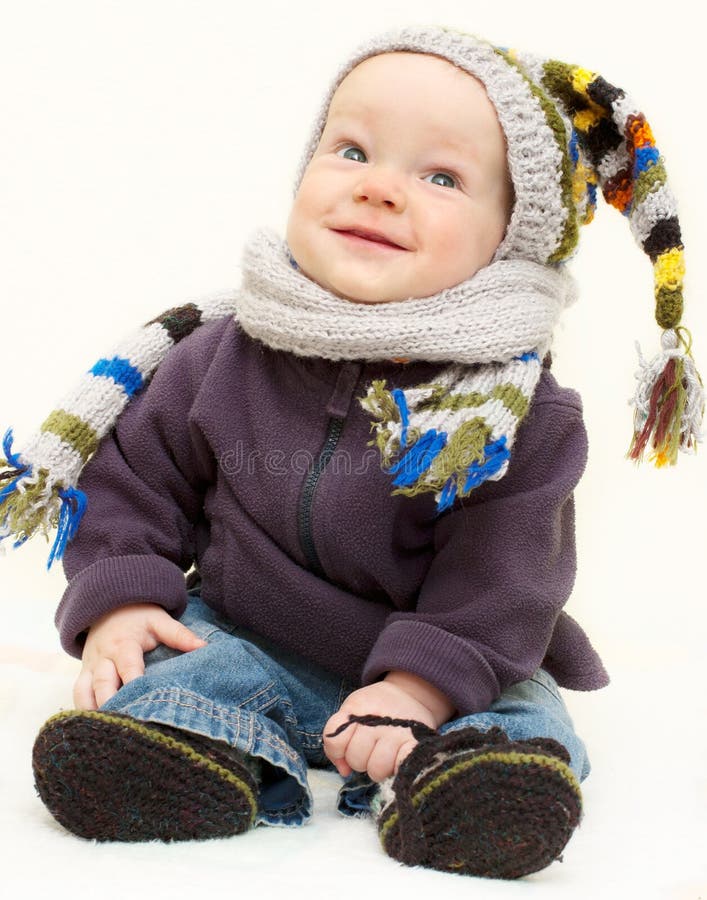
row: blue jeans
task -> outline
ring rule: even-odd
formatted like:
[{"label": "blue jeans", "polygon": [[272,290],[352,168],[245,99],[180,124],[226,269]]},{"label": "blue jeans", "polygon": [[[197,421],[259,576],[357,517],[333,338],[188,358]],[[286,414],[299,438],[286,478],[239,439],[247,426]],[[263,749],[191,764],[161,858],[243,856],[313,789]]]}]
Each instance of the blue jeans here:
[{"label": "blue jeans", "polygon": [[[100,708],[126,713],[138,719],[170,725],[223,741],[261,759],[262,769],[256,824],[283,826],[303,825],[311,816],[313,804],[307,778],[307,766],[336,770],[323,753],[322,732],[326,723],[358,685],[276,645],[261,636],[225,620],[203,602],[194,589],[181,621],[209,644],[187,654],[162,645],[145,655],[145,674],[124,686]],[[540,736],[554,737],[570,751],[572,769],[581,781],[591,771],[584,745],[574,732],[572,722],[551,675],[539,668],[529,680],[513,685],[484,712],[451,720],[439,729],[441,733],[470,725],[486,730],[498,724],[512,740]],[[340,787],[337,808],[342,815],[367,815],[378,786],[364,773],[353,772]]]}]

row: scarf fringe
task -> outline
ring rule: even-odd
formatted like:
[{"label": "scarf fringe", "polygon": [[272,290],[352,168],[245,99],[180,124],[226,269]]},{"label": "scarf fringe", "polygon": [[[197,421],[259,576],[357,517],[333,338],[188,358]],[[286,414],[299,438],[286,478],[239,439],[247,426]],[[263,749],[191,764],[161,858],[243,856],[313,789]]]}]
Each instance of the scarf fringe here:
[{"label": "scarf fringe", "polygon": [[87,503],[85,494],[77,489],[51,480],[48,472],[41,468],[35,473],[32,466],[24,462],[20,454],[12,451],[13,433],[9,428],[3,437],[3,450],[6,458],[0,460],[0,483],[7,482],[0,489],[0,542],[14,535],[16,539],[12,545],[15,550],[37,533],[42,533],[49,541],[49,534],[54,528],[58,529],[47,563],[47,571],[51,568],[54,561],[62,558],[67,542],[72,539],[78,528]]},{"label": "scarf fringe", "polygon": [[[677,464],[678,452],[696,453],[697,443],[704,438],[699,428],[704,412],[705,399],[702,380],[696,369],[691,353],[691,336],[687,328],[667,329],[661,339],[663,350],[647,363],[636,341],[640,368],[636,375],[638,383],[634,396],[629,402],[635,406],[633,436],[627,457],[638,463],[642,461],[646,447],[651,443],[649,459],[657,468]],[[687,333],[687,342],[681,333]]]},{"label": "scarf fringe", "polygon": [[[450,439],[446,431],[433,427],[421,434],[419,429],[410,427],[411,418],[405,393],[402,389],[386,390],[384,381],[376,381],[360,404],[380,421],[371,425],[379,429],[378,438],[369,442],[369,447],[378,444],[387,472],[395,476],[392,493],[411,497],[434,489],[438,515],[450,508],[457,497],[464,498],[485,481],[499,479],[505,473],[510,457],[509,441],[505,433],[495,439],[491,439],[492,427],[483,417],[476,416],[460,424]],[[436,395],[451,394],[451,390],[444,391],[440,385],[428,385]],[[537,354],[528,354],[518,361],[538,363]],[[391,425],[400,425],[400,438],[393,437]],[[401,453],[398,460],[391,464],[389,459]]]},{"label": "scarf fringe", "polygon": [[62,559],[66,545],[75,535],[87,505],[86,495],[80,490],[68,487],[65,491],[60,488],[58,492],[62,502],[57,534],[54,544],[51,550],[46,569],[50,569],[55,559]]}]

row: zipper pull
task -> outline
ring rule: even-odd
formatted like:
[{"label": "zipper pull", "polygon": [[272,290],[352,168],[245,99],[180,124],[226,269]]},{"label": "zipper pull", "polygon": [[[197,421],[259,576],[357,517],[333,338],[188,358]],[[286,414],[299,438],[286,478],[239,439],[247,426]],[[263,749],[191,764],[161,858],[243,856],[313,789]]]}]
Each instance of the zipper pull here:
[{"label": "zipper pull", "polygon": [[331,417],[340,418],[345,418],[348,412],[353,394],[361,374],[363,366],[361,362],[345,361],[341,367],[333,393],[327,406],[327,411]]}]

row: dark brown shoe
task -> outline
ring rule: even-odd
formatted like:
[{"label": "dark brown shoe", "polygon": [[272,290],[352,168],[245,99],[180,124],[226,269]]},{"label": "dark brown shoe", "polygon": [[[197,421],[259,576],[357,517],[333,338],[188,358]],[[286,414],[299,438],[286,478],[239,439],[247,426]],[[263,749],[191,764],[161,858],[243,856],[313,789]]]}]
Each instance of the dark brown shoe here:
[{"label": "dark brown shoe", "polygon": [[503,730],[495,726],[485,733],[471,726],[441,734],[421,723],[374,716],[351,716],[349,721],[369,725],[395,725],[411,728],[418,743],[400,766],[396,775],[382,781],[371,803],[382,847],[388,855],[407,865],[428,867],[448,872],[494,878],[515,879],[540,870],[557,860],[583,815],[580,785],[570,766],[570,755],[564,746],[550,737],[511,742]]},{"label": "dark brown shoe", "polygon": [[179,729],[113,712],[74,710],[57,713],[46,722],[35,740],[32,759],[37,793],[54,817],[69,831],[89,840],[128,842],[158,840],[165,842],[223,837],[241,833],[253,826],[257,808],[257,761],[225,743]]}]

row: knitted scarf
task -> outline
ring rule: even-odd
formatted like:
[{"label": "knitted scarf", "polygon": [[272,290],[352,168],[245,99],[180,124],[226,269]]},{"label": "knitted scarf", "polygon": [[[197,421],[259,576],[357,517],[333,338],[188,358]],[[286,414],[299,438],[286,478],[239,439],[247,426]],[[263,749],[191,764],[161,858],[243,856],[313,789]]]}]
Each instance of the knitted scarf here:
[{"label": "knitted scarf", "polygon": [[232,315],[247,334],[275,349],[333,360],[383,360],[398,359],[450,362],[433,382],[402,390],[381,380],[374,381],[359,402],[371,416],[376,435],[369,445],[379,447],[383,464],[393,476],[393,493],[412,495],[432,490],[440,513],[485,481],[501,479],[507,470],[516,432],[530,405],[556,323],[564,307],[576,298],[574,281],[565,270],[522,260],[495,261],[465,281],[429,297],[377,304],[354,303],[327,290],[301,273],[285,241],[267,227],[255,231],[243,247],[241,287],[171,309],[149,322],[99,360],[47,418],[21,454],[13,451],[10,428],[2,441],[6,459],[0,461],[0,541],[14,534],[16,547],[37,532],[58,528],[47,566],[62,555],[67,541],[75,535],[87,501],[77,484],[82,469],[132,397],[142,389],[172,347],[202,323]]}]

